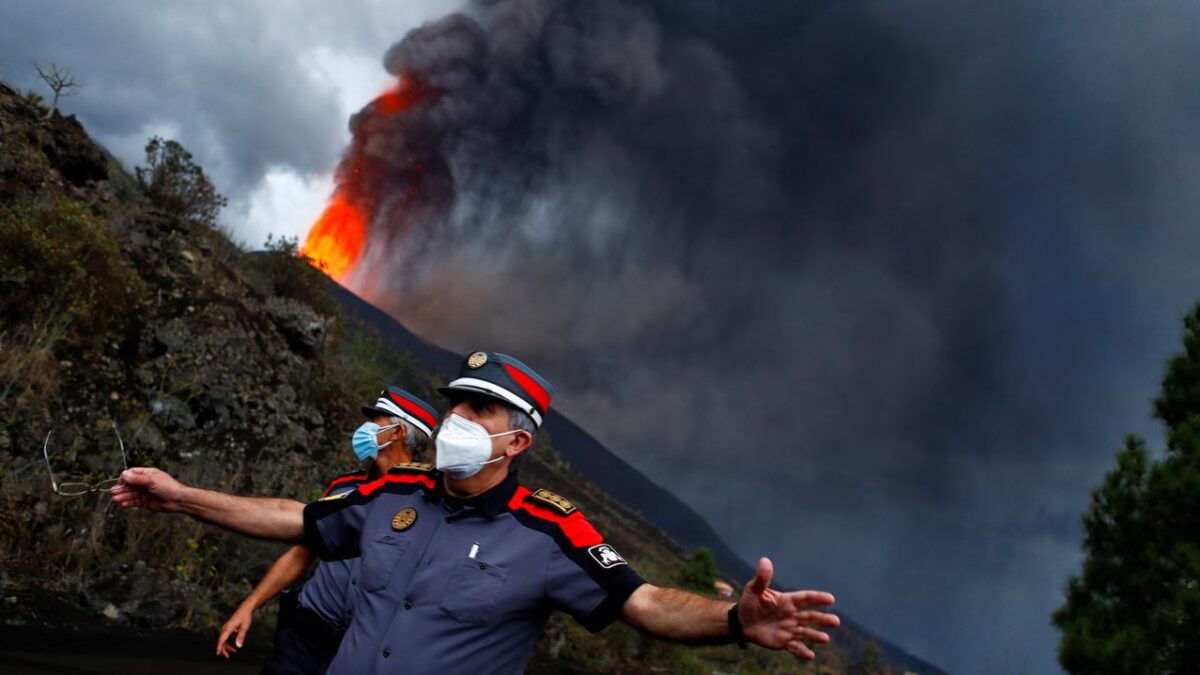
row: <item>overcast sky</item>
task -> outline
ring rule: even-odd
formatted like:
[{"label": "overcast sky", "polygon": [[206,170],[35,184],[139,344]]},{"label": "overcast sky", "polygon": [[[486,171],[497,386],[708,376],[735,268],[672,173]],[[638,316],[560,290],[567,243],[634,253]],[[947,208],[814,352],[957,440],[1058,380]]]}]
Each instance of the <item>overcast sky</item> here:
[{"label": "overcast sky", "polygon": [[[430,339],[456,349],[497,348],[524,358],[557,385],[556,405],[703,514],[746,557],[772,555],[785,582],[833,590],[845,610],[877,633],[955,673],[1054,673],[1056,635],[1048,621],[1079,561],[1080,514],[1127,432],[1161,438],[1148,413],[1167,357],[1179,348],[1180,316],[1200,295],[1200,203],[1200,16],[1186,3],[1002,2],[755,3],[498,0],[469,20],[415,34],[390,59],[434,70],[469,59],[481,79],[459,83],[430,117],[459,199],[442,221],[403,225],[422,245],[374,255],[406,272],[396,288],[359,289]],[[383,55],[412,29],[456,11],[459,4],[419,1],[348,3],[0,2],[0,58],[6,81],[34,89],[30,59],[67,65],[85,87],[61,105],[130,167],[140,161],[146,138],[157,134],[182,140],[232,202],[221,219],[245,244],[260,246],[268,233],[302,237],[333,189],[332,171],[349,139],[348,118],[390,83]],[[493,52],[453,51],[487,34]]]}]

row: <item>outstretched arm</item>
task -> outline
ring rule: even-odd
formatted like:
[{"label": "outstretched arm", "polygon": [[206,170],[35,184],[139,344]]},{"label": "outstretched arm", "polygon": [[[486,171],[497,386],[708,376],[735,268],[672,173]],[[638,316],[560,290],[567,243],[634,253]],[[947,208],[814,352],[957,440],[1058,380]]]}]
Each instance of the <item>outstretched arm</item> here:
[{"label": "outstretched arm", "polygon": [[[761,558],[755,578],[746,587],[737,605],[737,612],[746,640],[771,649],[784,649],[810,660],[816,656],[807,643],[824,644],[829,642],[828,634],[819,629],[840,626],[838,616],[819,610],[834,604],[834,597],[829,593],[814,591],[779,592],[768,588],[774,571],[769,559]],[[622,608],[622,619],[636,628],[659,637],[680,642],[719,642],[732,640],[734,636],[729,633],[728,613],[733,604],[709,599],[684,591],[645,584],[632,593]]]},{"label": "outstretched arm", "polygon": [[[301,577],[315,559],[314,553],[306,546],[298,545],[291,548],[280,556],[263,578],[223,626],[217,644],[216,653],[227,658],[243,646],[245,637],[253,621],[253,613],[279,594],[285,588]],[[227,642],[231,636],[235,636],[235,643]]]},{"label": "outstretched arm", "polygon": [[241,497],[214,491],[190,487],[179,482],[163,471],[151,468],[131,468],[121,473],[121,483],[110,493],[114,502],[123,508],[143,508],[155,511],[179,513],[252,537],[296,543],[303,542],[303,503],[286,499]]}]

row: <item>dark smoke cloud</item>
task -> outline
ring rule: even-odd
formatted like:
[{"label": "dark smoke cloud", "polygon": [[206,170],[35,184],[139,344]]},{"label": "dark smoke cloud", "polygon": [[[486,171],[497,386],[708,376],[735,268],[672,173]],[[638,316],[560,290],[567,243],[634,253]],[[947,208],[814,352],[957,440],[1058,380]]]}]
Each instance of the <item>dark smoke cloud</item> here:
[{"label": "dark smoke cloud", "polygon": [[863,623],[956,673],[1054,672],[1054,634],[1048,624],[1065,579],[1078,563],[1078,513],[1125,431],[1156,433],[1145,416],[1163,358],[1175,347],[1176,319],[1199,289],[1196,185],[1200,50],[1193,11],[1175,3],[970,3],[692,3],[601,0],[497,0],[414,30],[386,53],[388,71],[422,81],[438,92],[403,116],[387,116],[368,106],[353,123],[357,139],[346,161],[379,160],[370,200],[419,195],[373,209],[372,256],[352,284],[428,338],[463,350],[486,347],[521,355],[555,382],[561,407],[621,454],[687,499],[747,555],[775,554],[785,582],[826,587]]}]

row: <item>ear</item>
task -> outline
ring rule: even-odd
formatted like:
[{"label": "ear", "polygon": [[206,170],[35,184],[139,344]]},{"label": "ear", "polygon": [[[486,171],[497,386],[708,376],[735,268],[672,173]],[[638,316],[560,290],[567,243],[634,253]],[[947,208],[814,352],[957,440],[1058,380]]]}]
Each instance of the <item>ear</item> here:
[{"label": "ear", "polygon": [[505,455],[511,459],[516,457],[526,451],[532,445],[533,437],[528,431],[520,430],[510,436],[510,440],[505,449]]}]

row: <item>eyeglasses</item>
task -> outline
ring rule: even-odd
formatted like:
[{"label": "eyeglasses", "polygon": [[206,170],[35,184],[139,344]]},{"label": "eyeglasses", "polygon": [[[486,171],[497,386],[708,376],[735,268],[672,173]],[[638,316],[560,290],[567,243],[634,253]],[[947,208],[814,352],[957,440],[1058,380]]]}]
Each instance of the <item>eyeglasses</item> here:
[{"label": "eyeglasses", "polygon": [[[48,443],[54,430],[50,430],[47,435],[43,447],[44,456],[54,492],[61,496],[77,496],[93,492],[110,492],[121,483],[119,477],[110,478],[95,484],[77,482],[57,483],[54,478],[48,454]],[[121,452],[124,469],[128,469],[125,448],[117,426],[114,421],[113,430]]]}]

